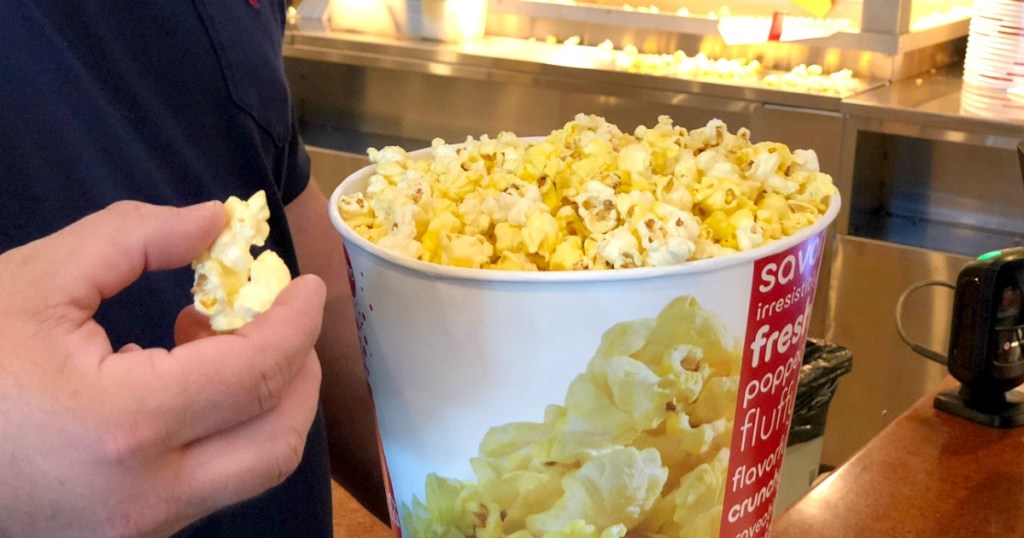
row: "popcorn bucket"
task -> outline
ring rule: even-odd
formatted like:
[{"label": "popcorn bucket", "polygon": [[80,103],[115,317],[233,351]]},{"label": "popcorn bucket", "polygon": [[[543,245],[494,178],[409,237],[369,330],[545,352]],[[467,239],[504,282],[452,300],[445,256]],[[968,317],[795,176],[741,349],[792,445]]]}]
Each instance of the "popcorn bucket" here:
[{"label": "popcorn bucket", "polygon": [[470,269],[431,264],[397,255],[362,238],[342,220],[337,207],[341,195],[364,191],[373,170],[368,166],[346,179],[331,196],[330,215],[346,246],[361,343],[377,415],[393,525],[398,536],[620,537],[624,536],[747,537],[768,535],[826,233],[841,204],[834,194],[826,213],[813,224],[785,238],[732,255],[671,266],[594,271],[523,272]]}]

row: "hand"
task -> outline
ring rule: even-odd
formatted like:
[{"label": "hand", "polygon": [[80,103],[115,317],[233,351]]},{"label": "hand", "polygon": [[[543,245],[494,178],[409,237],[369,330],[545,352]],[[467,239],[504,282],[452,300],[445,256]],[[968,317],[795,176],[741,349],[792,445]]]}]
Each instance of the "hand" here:
[{"label": "hand", "polygon": [[325,293],[323,283],[315,277],[301,277],[290,283],[271,308],[234,334],[208,336],[183,314],[176,329],[180,343],[173,349],[142,349],[132,344],[115,353],[103,329],[92,318],[99,304],[138,278],[143,272],[184,266],[210,244],[225,224],[226,215],[221,203],[210,203],[178,209],[122,201],[47,237],[0,255],[0,536],[56,536],[64,534],[108,536],[166,535],[211,512],[253,496],[281,482],[297,467],[316,408],[321,373],[313,347],[319,332]]}]

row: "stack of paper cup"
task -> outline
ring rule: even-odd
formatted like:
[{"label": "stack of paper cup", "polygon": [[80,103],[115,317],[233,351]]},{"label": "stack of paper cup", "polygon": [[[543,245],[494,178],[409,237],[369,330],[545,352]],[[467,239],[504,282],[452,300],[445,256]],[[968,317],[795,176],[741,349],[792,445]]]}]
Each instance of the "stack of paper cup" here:
[{"label": "stack of paper cup", "polygon": [[964,70],[964,79],[961,106],[962,111],[973,114],[1015,120],[1024,120],[1024,104],[1012,99],[1007,92],[1009,88],[1024,84],[1024,2],[1016,0],[977,0],[974,4],[974,13],[970,27]]}]

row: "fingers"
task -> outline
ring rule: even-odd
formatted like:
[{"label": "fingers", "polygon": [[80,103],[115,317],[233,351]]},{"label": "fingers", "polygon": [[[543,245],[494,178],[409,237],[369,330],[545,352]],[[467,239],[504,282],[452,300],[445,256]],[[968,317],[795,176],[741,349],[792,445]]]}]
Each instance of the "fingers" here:
[{"label": "fingers", "polygon": [[[315,276],[303,276],[289,284],[270,308],[235,333],[202,338],[182,344],[163,357],[157,382],[177,387],[185,387],[185,392],[167,395],[171,400],[159,402],[157,407],[163,409],[163,420],[172,436],[171,443],[181,445],[231,427],[275,408],[305,362],[318,337],[322,319],[325,291],[324,283]],[[190,314],[183,313],[180,319],[181,335],[184,341],[202,330],[184,327],[193,322]]]},{"label": "fingers", "polygon": [[181,345],[198,339],[216,335],[217,333],[211,327],[209,317],[195,309],[195,307],[190,305],[182,310],[176,320],[174,331],[174,340],[176,345]]},{"label": "fingers", "polygon": [[234,428],[196,442],[186,449],[180,476],[175,476],[175,482],[193,489],[181,498],[193,498],[193,518],[205,515],[217,509],[257,495],[281,482],[295,470],[301,460],[306,439],[317,409],[321,372],[315,353],[309,352],[302,361],[302,365],[292,383],[285,391],[278,406],[271,411]]},{"label": "fingers", "polygon": [[225,225],[227,214],[220,202],[211,202],[180,208],[157,206],[135,202],[118,202],[26,247],[33,252],[28,257],[36,267],[29,273],[36,279],[42,273],[48,280],[42,281],[63,283],[45,289],[64,296],[40,298],[42,305],[67,303],[78,307],[85,315],[85,319],[91,317],[101,300],[112,296],[134,281],[145,271],[175,268],[189,263],[212,243]]},{"label": "fingers", "polygon": [[118,351],[118,353],[129,353],[143,350],[138,344],[133,343],[129,343],[122,346]]}]

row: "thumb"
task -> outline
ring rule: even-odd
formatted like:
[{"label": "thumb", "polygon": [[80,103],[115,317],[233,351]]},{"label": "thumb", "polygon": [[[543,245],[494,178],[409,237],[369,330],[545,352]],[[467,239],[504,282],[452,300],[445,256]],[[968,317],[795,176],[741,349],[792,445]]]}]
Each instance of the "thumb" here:
[{"label": "thumb", "polygon": [[174,329],[174,337],[175,345],[181,345],[201,338],[218,335],[210,326],[210,318],[190,305],[182,310],[177,317]]},{"label": "thumb", "polygon": [[82,219],[55,233],[25,246],[27,263],[31,265],[23,274],[42,276],[50,282],[62,282],[66,285],[48,287],[40,306],[65,303],[77,307],[87,318],[92,316],[102,300],[111,297],[136,280],[145,272],[179,267],[189,263],[211,245],[225,225],[227,214],[220,202],[208,202],[182,208],[152,205],[139,202],[119,202]]}]

